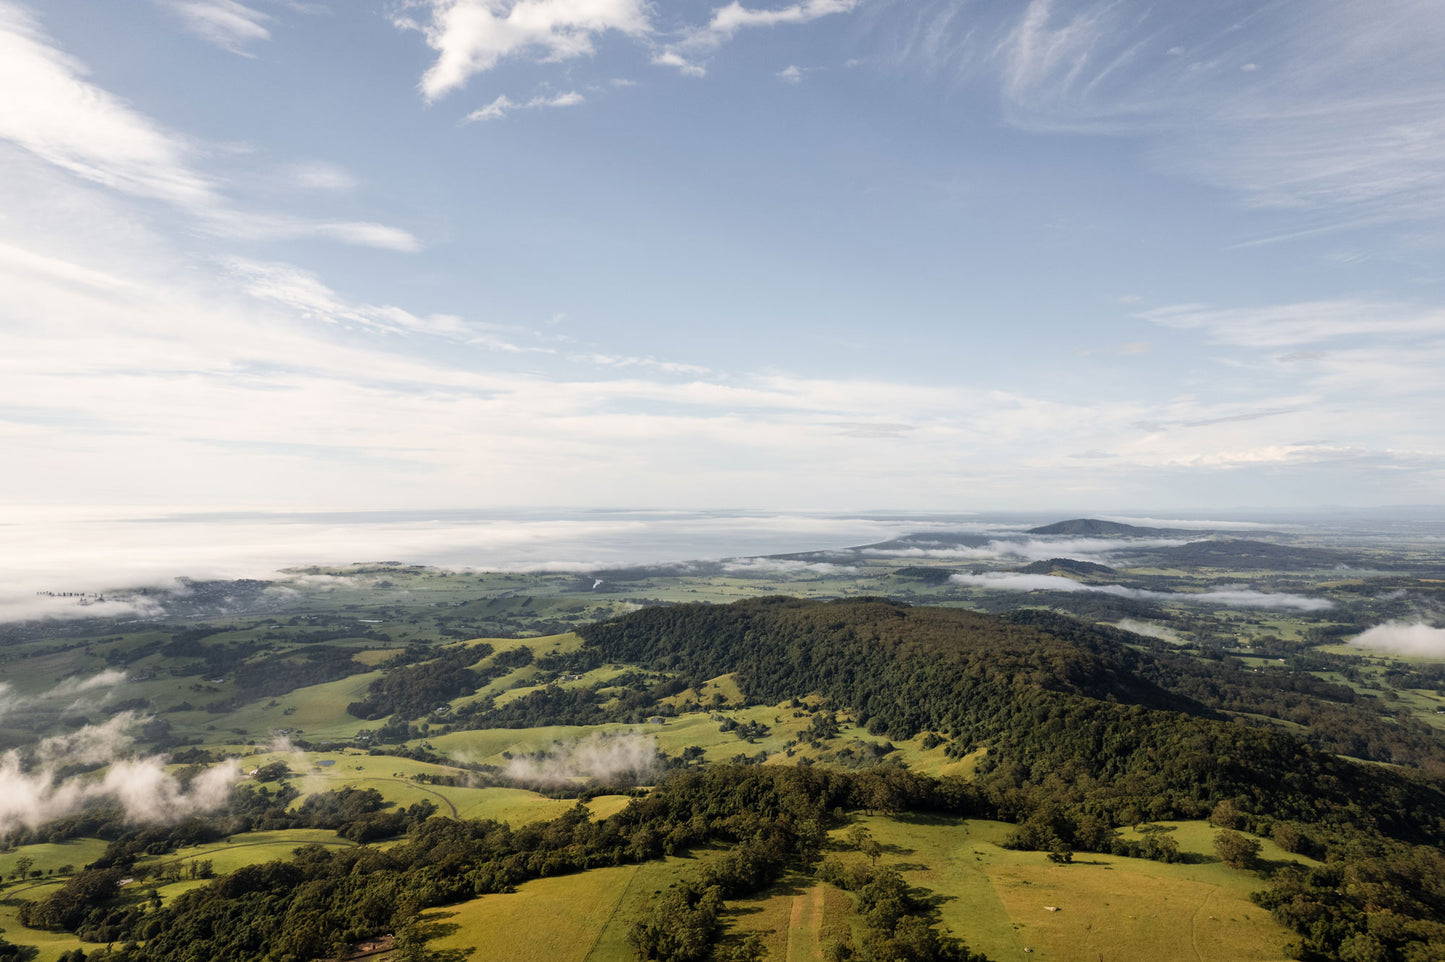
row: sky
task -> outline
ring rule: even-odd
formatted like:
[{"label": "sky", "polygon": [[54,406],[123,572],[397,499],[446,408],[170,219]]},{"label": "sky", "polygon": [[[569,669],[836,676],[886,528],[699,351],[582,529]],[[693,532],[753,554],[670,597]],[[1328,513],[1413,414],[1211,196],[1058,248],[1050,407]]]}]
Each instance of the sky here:
[{"label": "sky", "polygon": [[711,0],[0,0],[0,515],[18,517],[230,510],[429,510],[561,505],[583,508],[1000,510],[1075,505],[1111,510],[1441,504],[1445,478],[1445,9],[1437,0],[1284,0],[1199,4],[1077,0]]}]

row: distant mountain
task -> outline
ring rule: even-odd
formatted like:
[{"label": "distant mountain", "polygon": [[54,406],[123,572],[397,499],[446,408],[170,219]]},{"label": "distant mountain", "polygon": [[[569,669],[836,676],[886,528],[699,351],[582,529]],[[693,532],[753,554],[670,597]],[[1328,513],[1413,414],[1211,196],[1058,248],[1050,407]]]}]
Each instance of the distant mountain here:
[{"label": "distant mountain", "polygon": [[1021,573],[1088,577],[1093,576],[1107,576],[1115,574],[1115,569],[1108,566],[1091,562],[1065,558],[1054,558],[1035,562],[1015,570]]},{"label": "distant mountain", "polygon": [[967,547],[983,547],[996,539],[997,535],[984,535],[968,533],[944,532],[930,532],[905,535],[888,541],[861,546],[854,550],[869,552],[911,549],[934,550]]},{"label": "distant mountain", "polygon": [[1326,549],[1297,547],[1244,539],[1198,541],[1175,547],[1148,549],[1146,553],[1160,565],[1168,567],[1210,567],[1236,569],[1289,570],[1306,570],[1337,567],[1349,564],[1353,557],[1345,553]]},{"label": "distant mountain", "polygon": [[1199,535],[1204,532],[1184,530],[1142,527],[1123,523],[1094,519],[1073,519],[1027,530],[1026,534],[1043,535],[1068,535],[1073,536],[1123,538],[1136,537],[1166,537]]},{"label": "distant mountain", "polygon": [[918,566],[908,566],[896,570],[892,573],[895,578],[920,581],[932,585],[938,585],[947,582],[954,572],[949,568]]}]

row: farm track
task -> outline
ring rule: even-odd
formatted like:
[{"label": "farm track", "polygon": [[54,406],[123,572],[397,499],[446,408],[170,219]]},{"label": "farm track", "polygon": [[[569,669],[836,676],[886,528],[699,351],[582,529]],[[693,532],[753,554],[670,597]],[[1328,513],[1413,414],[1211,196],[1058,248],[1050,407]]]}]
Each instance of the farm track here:
[{"label": "farm track", "polygon": [[387,778],[376,778],[372,780],[395,782],[436,797],[442,801],[449,810],[453,819],[460,820],[459,812],[455,804],[447,797],[434,789],[427,787],[423,784],[402,778],[391,777]]},{"label": "farm track", "polygon": [[[280,844],[274,840],[265,840],[232,844],[212,850],[206,854],[212,854],[231,851],[244,848]],[[355,847],[357,843],[345,840],[337,840],[335,841],[324,841],[302,842],[297,844],[297,848],[307,845],[317,845],[333,847]],[[199,859],[199,855],[189,858],[179,858],[164,862],[158,863],[158,869]]]},{"label": "farm track", "polygon": [[1208,903],[1220,889],[1217,885],[1211,888],[1201,901],[1191,917],[1190,931],[1191,937],[1191,946],[1198,960],[1203,961],[1204,957],[1199,948],[1198,939],[1198,923],[1200,915]]},{"label": "farm track", "polygon": [[637,877],[638,873],[634,865],[634,870],[628,880],[627,884],[620,887],[617,898],[607,918],[599,928],[597,934],[587,952],[583,957],[583,962],[587,962],[596,951],[603,937],[612,924],[620,908]]},{"label": "farm track", "polygon": [[[821,885],[815,885],[806,892],[794,897],[791,908],[786,962],[822,962],[821,930],[824,912],[824,891]],[[805,938],[811,938],[811,951],[806,951]]]}]

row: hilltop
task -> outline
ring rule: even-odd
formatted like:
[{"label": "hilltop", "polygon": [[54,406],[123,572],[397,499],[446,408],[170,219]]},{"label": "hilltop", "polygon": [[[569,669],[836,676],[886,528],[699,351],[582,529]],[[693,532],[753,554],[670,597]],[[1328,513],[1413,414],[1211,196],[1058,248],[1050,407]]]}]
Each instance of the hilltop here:
[{"label": "hilltop", "polygon": [[1238,569],[1291,571],[1334,568],[1346,565],[1352,558],[1347,554],[1329,549],[1283,545],[1255,540],[1238,539],[1196,541],[1185,545],[1151,549],[1150,556],[1162,565],[1188,567],[1218,567]]},{"label": "hilltop", "polygon": [[1081,537],[1128,538],[1183,537],[1200,536],[1208,532],[1193,530],[1142,527],[1124,523],[1095,519],[1072,519],[1030,529],[1026,533],[1036,535],[1064,535]]},{"label": "hilltop", "polygon": [[1093,562],[1064,558],[1053,558],[1031,563],[1017,569],[1019,573],[1085,577],[1096,576],[1109,576],[1117,574],[1114,568]]}]

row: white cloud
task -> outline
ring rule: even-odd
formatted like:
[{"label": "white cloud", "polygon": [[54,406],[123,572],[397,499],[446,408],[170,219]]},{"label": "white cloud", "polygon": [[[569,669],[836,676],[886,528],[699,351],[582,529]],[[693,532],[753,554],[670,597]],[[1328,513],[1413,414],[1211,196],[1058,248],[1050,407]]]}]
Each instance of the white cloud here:
[{"label": "white cloud", "polygon": [[314,274],[289,264],[265,263],[231,257],[225,265],[242,283],[246,292],[253,296],[284,306],[303,318],[335,324],[351,324],[389,334],[419,333],[461,339],[472,337],[475,332],[462,319],[449,315],[416,316],[398,307],[346,303]]},{"label": "white cloud", "polygon": [[665,49],[654,55],[651,62],[655,65],[676,68],[686,75],[697,77],[705,76],[706,72],[705,67],[686,58],[675,49]]},{"label": "white cloud", "polygon": [[[996,507],[1037,499],[1119,505],[1153,483],[1228,471],[1305,473],[1312,464],[1360,477],[1390,449],[1394,497],[1424,500],[1439,439],[1426,407],[1406,421],[1355,401],[1342,411],[1297,388],[1271,395],[1257,385],[1274,370],[1271,358],[1249,373],[1253,403],[1211,404],[1184,393],[1164,405],[1083,395],[1055,401],[965,381],[940,386],[880,377],[825,378],[715,369],[606,348],[545,355],[548,342],[534,334],[428,304],[426,309],[350,296],[313,271],[257,259],[197,258],[136,232],[135,202],[75,180],[28,154],[0,149],[7,220],[0,223],[0,279],[6,335],[0,358],[0,443],[11,459],[32,466],[3,478],[3,500],[93,502],[104,477],[106,500],[187,504],[206,502],[368,505],[494,503],[788,504],[804,490],[816,505],[948,503],[963,488]],[[1085,473],[1059,453],[1083,450],[1113,455]],[[1200,451],[1225,452],[1229,460],[1191,464]],[[1179,507],[1208,503],[1206,482]],[[865,437],[889,434],[887,459]],[[1015,483],[1021,469],[1033,480],[1026,492]],[[1297,412],[1241,421],[1259,411]]]},{"label": "white cloud", "polygon": [[1445,59],[1438,55],[1445,33],[1437,5],[1427,0],[1284,2],[1263,5],[1237,0],[1208,4],[1153,4],[1143,0],[1032,0],[1026,5],[987,1],[966,6],[948,2],[922,3],[913,18],[887,24],[895,63],[910,68],[954,73],[967,80],[996,74],[1008,119],[1028,129],[1139,135],[1149,138],[1157,161],[1173,170],[1231,191],[1247,205],[1293,211],[1300,229],[1312,230],[1384,221],[1437,221],[1445,206]]},{"label": "white cloud", "polygon": [[644,780],[653,776],[657,758],[656,740],[649,736],[630,733],[595,733],[583,739],[543,752],[511,759],[504,774],[508,779],[528,784],[562,784],[578,779],[592,779],[606,781],[622,777]]},{"label": "white cloud", "polygon": [[412,252],[421,246],[415,237],[401,229],[375,223],[308,219],[239,209],[224,193],[220,182],[196,169],[201,150],[192,141],[166,129],[124,101],[85,79],[87,68],[49,43],[32,16],[16,5],[0,0],[0,88],[8,91],[5,109],[0,111],[0,140],[11,142],[73,176],[129,196],[164,202],[199,219],[206,230],[225,236],[256,238],[323,237],[351,244]]},{"label": "white cloud", "polygon": [[502,94],[485,106],[468,114],[464,119],[463,123],[502,119],[515,110],[555,107],[568,107],[585,103],[585,97],[577,91],[570,91],[550,96],[539,95],[523,102],[514,101]]},{"label": "white cloud", "polygon": [[1043,590],[1076,593],[1086,592],[1099,593],[1139,600],[1181,604],[1202,604],[1252,608],[1312,611],[1326,610],[1332,607],[1330,600],[1285,593],[1267,593],[1244,587],[1229,587],[1197,592],[1165,592],[1131,588],[1115,584],[1090,584],[1059,576],[998,572],[987,572],[979,574],[954,574],[950,580],[957,584],[994,590],[1027,592]]},{"label": "white cloud", "polygon": [[420,240],[408,231],[388,225],[370,222],[334,221],[308,219],[283,215],[220,210],[212,213],[206,226],[209,232],[222,237],[250,240],[281,240],[314,237],[330,239],[357,246],[411,253],[423,249]]},{"label": "white cloud", "polygon": [[1445,309],[1358,300],[1334,300],[1286,304],[1252,308],[1221,309],[1199,304],[1174,305],[1140,313],[1136,316],[1153,323],[1177,329],[1202,331],[1215,342],[1258,348],[1279,348],[1315,344],[1347,338],[1378,338],[1384,336],[1422,336],[1445,337]]},{"label": "white cloud", "polygon": [[729,573],[748,576],[819,577],[834,577],[858,574],[859,568],[823,562],[808,562],[799,560],[758,557],[731,560],[723,564],[723,570]]},{"label": "white cloud", "polygon": [[164,6],[179,17],[186,29],[218,47],[247,56],[243,48],[246,43],[271,39],[265,23],[272,19],[266,14],[234,0],[164,0]]},{"label": "white cloud", "polygon": [[[673,67],[688,75],[703,76],[706,69],[693,58],[704,55],[732,39],[739,30],[805,24],[824,17],[851,12],[859,6],[860,0],[809,0],[773,9],[758,9],[746,7],[736,0],[716,9],[706,26],[685,30],[680,39],[666,45],[654,55],[652,62],[657,65]],[[803,73],[801,68],[790,66],[777,75],[787,82],[799,82]]]},{"label": "white cloud", "polygon": [[130,194],[166,201],[188,209],[213,209],[221,203],[214,183],[191,169],[192,146],[182,138],[166,131],[119,99],[84,79],[85,67],[48,44],[31,16],[12,4],[0,3],[0,89],[7,90],[7,103],[0,115],[0,137],[15,143],[72,174]]},{"label": "white cloud", "polygon": [[918,541],[906,548],[868,549],[867,554],[894,557],[975,560],[1015,558],[1034,561],[1058,558],[1106,563],[1111,555],[1142,549],[1179,546],[1189,543],[1186,539],[1024,538],[1020,539],[995,539],[980,547],[958,547]]},{"label": "white cloud", "polygon": [[726,6],[716,9],[707,29],[712,34],[721,39],[729,38],[739,29],[754,27],[768,27],[785,24],[802,24],[827,16],[849,12],[856,8],[861,0],[807,0],[777,9],[754,9],[745,7],[737,0],[733,0]]},{"label": "white cloud", "polygon": [[1436,659],[1445,659],[1445,629],[1433,627],[1422,622],[1391,621],[1371,628],[1352,639],[1351,644],[1357,647],[1403,655]]},{"label": "white cloud", "polygon": [[[132,743],[126,731],[143,721],[127,711],[100,725],[89,725],[67,735],[43,740],[37,748],[38,769],[23,768],[18,750],[0,754],[0,783],[6,787],[0,794],[0,838],[19,827],[34,828],[78,810],[93,800],[107,798],[118,802],[132,821],[165,822],[222,806],[239,775],[239,766],[233,759],[205,770],[186,787],[167,771],[164,757],[122,757]],[[61,763],[109,763],[101,778],[81,776],[60,779],[57,769]]]},{"label": "white cloud", "polygon": [[799,83],[803,80],[804,71],[799,67],[795,65],[790,65],[777,73],[778,78],[788,83],[795,84]]},{"label": "white cloud", "polygon": [[[91,676],[75,676],[63,679],[49,690],[31,695],[18,695],[8,683],[0,682],[0,718],[12,713],[38,707],[59,708],[59,703],[72,699],[81,694],[87,694],[92,701],[90,707],[104,703],[107,690],[124,684],[128,679],[124,670],[108,669]],[[33,617],[32,614],[7,603],[7,599],[0,597],[0,621],[20,620]],[[113,616],[114,612],[102,612],[101,616]]]},{"label": "white cloud", "polygon": [[429,16],[423,22],[403,15],[394,21],[400,27],[420,30],[438,57],[422,78],[421,89],[429,102],[465,85],[472,75],[492,69],[502,59],[527,54],[545,61],[559,61],[593,54],[597,37],[610,31],[640,37],[651,31],[646,5],[640,0],[442,0],[416,0],[410,5],[424,7]]},{"label": "white cloud", "polygon": [[620,369],[632,367],[641,367],[653,369],[672,374],[693,375],[706,375],[711,373],[710,369],[703,366],[679,362],[663,361],[650,357],[611,355],[594,353],[571,355],[569,359],[581,363],[587,363],[610,369]]},{"label": "white cloud", "polygon": [[519,105],[505,95],[500,95],[484,107],[467,114],[464,122],[473,122],[500,119],[504,118],[510,110],[514,109]]},{"label": "white cloud", "polygon": [[339,165],[324,161],[310,161],[291,165],[286,172],[289,180],[297,189],[339,193],[348,193],[355,190],[359,185],[359,181],[355,175]]}]

